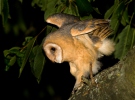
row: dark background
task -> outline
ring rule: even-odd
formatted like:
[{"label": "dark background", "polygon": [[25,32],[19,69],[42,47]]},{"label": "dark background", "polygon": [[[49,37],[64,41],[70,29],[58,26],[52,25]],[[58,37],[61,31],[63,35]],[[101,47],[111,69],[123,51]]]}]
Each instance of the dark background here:
[{"label": "dark background", "polygon": [[[69,66],[66,62],[62,64],[57,64],[50,62],[46,57],[46,62],[40,83],[38,84],[35,77],[33,75],[30,68],[29,63],[26,66],[22,73],[21,77],[19,78],[18,79],[19,72],[19,68],[17,64],[16,64],[10,68],[6,73],[5,68],[4,58],[3,54],[3,50],[8,49],[15,46],[23,46],[21,45],[24,40],[25,36],[34,36],[40,32],[46,25],[46,24],[44,20],[44,13],[40,8],[36,7],[35,8],[31,7],[31,0],[23,0],[23,1],[22,5],[18,0],[9,0],[9,6],[10,14],[12,19],[7,20],[13,25],[17,22],[20,16],[22,16],[26,24],[27,29],[28,28],[32,26],[35,30],[34,34],[29,34],[27,35],[23,33],[25,32],[20,31],[19,35],[15,35],[12,30],[7,34],[5,34],[3,26],[1,20],[0,28],[1,26],[0,33],[0,84],[0,98],[1,100],[12,99],[20,100],[21,99],[26,100],[30,99],[35,100],[67,100],[69,97],[75,82],[75,81],[74,77],[70,74],[69,70]],[[96,19],[97,18],[103,18],[104,13],[105,13],[107,8],[111,5],[113,5],[113,0],[103,0],[107,3],[102,2],[102,0],[97,0],[98,3],[92,4],[95,5],[99,8],[102,15],[97,15],[99,14],[93,13]],[[100,59],[103,63],[102,69],[106,68],[114,64],[118,60],[113,59],[113,56],[109,57],[105,57],[102,59]],[[37,42],[41,43],[43,35],[44,37],[46,33],[42,33],[38,38]]]}]

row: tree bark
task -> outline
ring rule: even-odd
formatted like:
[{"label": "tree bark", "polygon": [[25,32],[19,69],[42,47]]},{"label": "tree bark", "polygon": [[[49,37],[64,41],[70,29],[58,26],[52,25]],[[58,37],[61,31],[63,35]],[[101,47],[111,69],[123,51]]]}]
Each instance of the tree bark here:
[{"label": "tree bark", "polygon": [[[82,88],[80,90],[76,91],[77,92],[68,99],[71,100],[135,100],[135,46],[133,49],[129,51],[127,55],[120,61],[112,67],[108,68],[109,69],[104,70],[98,74],[94,77],[97,83],[97,85],[95,86],[92,85],[90,81],[88,83],[90,84],[84,84]],[[86,80],[84,79],[84,81],[88,81]]]}]

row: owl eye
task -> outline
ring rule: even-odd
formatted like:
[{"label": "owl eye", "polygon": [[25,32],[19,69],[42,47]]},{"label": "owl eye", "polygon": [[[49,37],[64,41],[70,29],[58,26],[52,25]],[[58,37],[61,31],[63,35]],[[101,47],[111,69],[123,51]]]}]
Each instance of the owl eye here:
[{"label": "owl eye", "polygon": [[56,50],[56,48],[55,47],[51,47],[51,49],[50,50],[53,55],[55,54]]}]

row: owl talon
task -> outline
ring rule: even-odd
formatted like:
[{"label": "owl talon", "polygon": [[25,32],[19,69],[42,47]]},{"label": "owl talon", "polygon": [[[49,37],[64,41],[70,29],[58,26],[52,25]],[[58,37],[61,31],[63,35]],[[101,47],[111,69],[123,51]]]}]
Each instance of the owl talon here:
[{"label": "owl talon", "polygon": [[[82,76],[81,79],[84,84],[89,85],[90,85],[90,81],[86,78]],[[91,79],[91,84],[94,85],[98,84],[96,83],[94,78]]]},{"label": "owl talon", "polygon": [[82,82],[88,85],[89,85],[89,81],[86,77],[82,76],[81,79]]},{"label": "owl talon", "polygon": [[75,92],[79,90],[83,87],[83,83],[81,81],[81,83],[75,86],[74,87],[72,91],[72,94],[77,93]]},{"label": "owl talon", "polygon": [[95,80],[96,79],[92,78],[91,81],[92,86],[98,86],[98,85]]}]

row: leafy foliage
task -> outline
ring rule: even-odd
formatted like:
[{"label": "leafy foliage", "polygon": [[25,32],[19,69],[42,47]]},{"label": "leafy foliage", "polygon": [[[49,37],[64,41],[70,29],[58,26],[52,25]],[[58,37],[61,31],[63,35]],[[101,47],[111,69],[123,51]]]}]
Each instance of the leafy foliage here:
[{"label": "leafy foliage", "polygon": [[[134,15],[135,11],[135,6],[134,8],[135,1],[133,0],[115,0],[113,5],[108,7],[110,8],[105,10],[105,14],[100,12],[98,8],[95,4],[95,3],[99,3],[94,1],[96,0],[32,0],[31,4],[33,8],[39,7],[42,9],[40,10],[44,12],[44,21],[49,16],[55,13],[65,13],[73,15],[78,16],[83,20],[88,19],[95,18],[95,14],[99,16],[103,15],[105,19],[111,19],[111,23],[110,24],[113,30],[114,30],[112,36],[109,38],[111,38],[115,41],[116,45],[116,49],[114,54],[115,58],[121,59],[124,55],[125,56],[128,51],[132,48],[135,43],[135,19]],[[20,66],[20,76],[28,60],[31,67],[31,69],[33,73],[37,79],[38,83],[40,81],[42,72],[44,67],[45,61],[44,53],[42,51],[42,44],[35,44],[36,41],[39,35],[38,35],[33,38],[26,37],[26,39],[23,44],[23,48],[18,47],[14,47],[8,50],[4,50],[4,54],[6,66],[6,71],[12,66],[16,63]],[[1,0],[0,3],[1,6],[0,11],[0,15],[2,15],[3,27],[7,21],[9,14],[8,1],[6,0]],[[47,24],[46,30],[46,34],[47,34],[57,29],[56,28],[56,27],[48,25]],[[25,25],[23,29],[25,32],[26,30]],[[23,0],[20,0],[21,3],[23,3]]]},{"label": "leafy foliage", "polygon": [[[37,45],[35,48],[32,49],[35,49],[36,51],[35,51],[35,57],[34,57],[34,61],[30,62],[33,63],[33,67],[32,67],[33,74],[35,75],[36,78],[36,77],[38,82],[40,82],[41,76],[44,67],[44,64],[45,64],[45,58],[43,52],[42,52],[42,45],[39,45],[39,46]],[[33,62],[34,62],[34,63]]]},{"label": "leafy foliage", "polygon": [[37,39],[38,35],[39,35],[40,35],[43,30],[39,33],[39,34],[33,38],[31,37],[26,37],[24,42],[22,43],[23,47],[22,48],[18,47],[14,47],[8,50],[4,50],[4,54],[6,66],[5,70],[8,71],[10,67],[14,65],[16,61],[17,63],[18,64],[20,68],[19,76],[19,78],[21,74],[28,60],[29,60],[29,62],[31,66],[32,71],[35,76],[36,77],[38,82],[40,81],[42,71],[44,66],[45,60],[44,53],[43,55],[42,49],[42,45],[38,46],[39,45],[34,45]]},{"label": "leafy foliage", "polygon": [[113,38],[116,43],[116,50],[114,54],[115,54],[115,58],[121,59],[122,57],[126,55],[126,54],[129,50],[130,49],[132,48],[135,43],[135,39],[134,41],[135,36],[134,33],[135,29],[133,25],[134,24],[133,21],[135,10],[129,9],[129,5],[130,7],[132,2],[133,4],[133,1],[131,0],[130,1],[126,0],[115,0],[114,5],[108,9],[106,13],[105,14],[104,18],[108,19],[109,17],[111,20],[111,26],[114,31],[113,34]]},{"label": "leafy foliage", "polygon": [[8,0],[1,0],[0,3],[0,14],[2,17],[3,27],[7,22],[7,20],[9,16],[9,9]]}]

